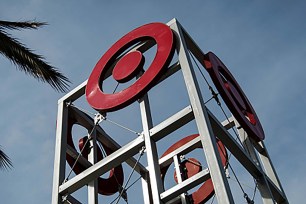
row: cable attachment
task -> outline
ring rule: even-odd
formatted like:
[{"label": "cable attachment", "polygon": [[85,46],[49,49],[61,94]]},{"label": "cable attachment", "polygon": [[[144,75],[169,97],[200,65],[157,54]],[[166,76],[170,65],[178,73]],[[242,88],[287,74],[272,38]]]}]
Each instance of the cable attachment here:
[{"label": "cable attachment", "polygon": [[70,101],[68,102],[66,102],[66,106],[67,108],[71,106],[72,104],[72,102]]},{"label": "cable attachment", "polygon": [[179,159],[180,157],[180,162],[182,162],[186,159],[185,156],[186,155],[180,155]]},{"label": "cable attachment", "polygon": [[64,204],[66,200],[67,202],[68,196],[69,195],[66,195],[62,196],[62,201]]},{"label": "cable attachment", "polygon": [[127,190],[128,189],[124,189],[121,185],[119,185],[119,189],[120,195],[126,202],[127,203],[128,203]]},{"label": "cable attachment", "polygon": [[227,167],[225,170],[225,172],[226,178],[230,179],[231,177],[230,178],[230,173]]},{"label": "cable attachment", "polygon": [[213,88],[210,86],[209,87],[210,92],[211,90],[212,98],[214,98],[218,105],[219,105],[220,107],[221,103],[218,97],[219,94],[215,92]]},{"label": "cable attachment", "polygon": [[254,201],[250,199],[246,193],[244,193],[244,197],[246,200],[248,204],[254,204]]},{"label": "cable attachment", "polygon": [[97,125],[102,122],[102,121],[106,119],[106,113],[100,114],[102,113],[96,113],[94,118],[94,122],[96,126]]},{"label": "cable attachment", "polygon": [[141,157],[144,153],[146,149],[145,145],[144,147],[143,145],[139,152],[140,156]]}]

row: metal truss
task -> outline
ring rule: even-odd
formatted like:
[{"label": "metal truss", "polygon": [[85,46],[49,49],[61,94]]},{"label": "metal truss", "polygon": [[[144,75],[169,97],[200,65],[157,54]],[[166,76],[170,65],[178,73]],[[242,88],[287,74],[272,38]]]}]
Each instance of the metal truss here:
[{"label": "metal truss", "polygon": [[[190,53],[201,63],[205,55],[175,18],[166,24],[171,28],[175,35],[178,62],[169,67],[158,83],[161,83],[180,69],[182,72],[190,101],[189,105],[157,125],[153,127],[149,101],[147,94],[138,100],[143,130],[141,134],[130,142],[121,146],[115,141],[98,125],[94,132],[93,138],[90,142],[93,147],[88,160],[81,156],[78,161],[89,167],[81,173],[66,181],[66,154],[76,158],[78,153],[67,144],[67,128],[70,115],[74,116],[89,128],[95,127],[95,120],[76,107],[68,105],[83,96],[85,92],[86,81],[67,94],[58,101],[58,109],[54,166],[52,204],[73,203],[81,203],[70,195],[84,186],[88,186],[88,204],[98,204],[97,178],[118,165],[125,162],[132,167],[136,166],[135,170],[142,178],[143,197],[146,204],[152,203],[156,204],[167,203],[190,203],[183,194],[211,177],[218,203],[227,204],[235,203],[232,194],[217,148],[215,134],[222,142],[226,148],[241,164],[258,183],[258,187],[264,204],[273,203],[286,204],[288,201],[276,173],[266,148],[263,142],[256,142],[247,136],[243,129],[239,128],[239,135],[244,147],[237,142],[228,130],[234,126],[240,127],[238,123],[233,117],[228,121],[221,123],[206,107],[198,85],[197,78],[191,62]],[[204,169],[197,174],[185,180],[178,178],[178,184],[165,191],[161,179],[160,167],[174,161],[175,166],[179,167],[179,156],[187,153],[200,146],[202,147],[209,169]],[[195,121],[200,136],[183,145],[160,160],[157,153],[157,142],[191,121]],[[106,142],[114,152],[97,163],[96,152],[96,140]],[[148,166],[144,166],[136,161],[133,156],[137,154],[145,146]],[[134,48],[143,51],[149,49],[151,45],[145,43]],[[180,168],[176,168],[177,175],[180,175]]]}]

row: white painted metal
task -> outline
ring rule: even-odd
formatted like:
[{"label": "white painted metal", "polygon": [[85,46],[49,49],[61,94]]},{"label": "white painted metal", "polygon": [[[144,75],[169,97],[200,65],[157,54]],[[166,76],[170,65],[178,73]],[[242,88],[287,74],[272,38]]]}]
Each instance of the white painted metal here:
[{"label": "white painted metal", "polygon": [[[263,177],[266,181],[271,189],[271,190],[273,194],[273,199],[274,199],[279,203],[288,203],[286,196],[278,178],[275,170],[273,166],[272,162],[264,145],[263,141],[256,144],[257,143],[252,143],[252,148],[254,144],[254,147],[258,149],[259,156],[264,169],[267,175]],[[204,64],[204,54],[201,50],[196,44],[187,32],[182,28],[181,29],[183,34],[185,38],[187,47],[202,65]],[[228,124],[229,126],[225,128],[227,129],[233,126],[233,117],[229,119],[231,121],[225,121],[221,124]],[[253,174],[254,178],[256,178],[260,180],[258,177],[258,171],[256,176]],[[236,159],[238,155],[239,161],[243,158],[239,158],[239,154],[236,154]],[[243,162],[240,163],[245,166],[247,165]],[[228,147],[232,147],[233,143],[229,146],[225,145]],[[237,146],[235,148],[237,151]],[[259,162],[258,159],[257,162]]]},{"label": "white painted metal", "polygon": [[143,136],[145,141],[145,145],[147,157],[148,167],[150,180],[152,196],[154,204],[159,204],[161,203],[160,199],[160,195],[163,190],[163,188],[161,178],[160,174],[161,175],[159,166],[158,161],[159,160],[155,141],[151,138],[149,129],[150,130],[153,126],[150,108],[149,101],[147,94],[141,99],[140,100],[140,104],[141,116],[143,128]]},{"label": "white painted metal", "polygon": [[276,202],[278,203],[286,203],[288,202],[282,190],[277,187],[263,171],[248,155],[245,151],[233,138],[228,131],[225,130],[225,129],[217,119],[213,116],[211,112],[208,111],[208,112],[213,130],[215,135],[218,135],[218,137],[227,148],[245,168],[253,177],[254,179],[259,180],[265,176],[267,182],[270,188],[273,195],[273,199],[280,202]]},{"label": "white painted metal", "polygon": [[[104,144],[107,144],[110,149],[114,151],[115,151],[121,148],[121,146],[102,129],[101,126],[96,126],[95,128],[97,132],[97,140]],[[93,129],[95,125],[94,119],[90,117],[86,114],[81,111],[78,108],[70,106],[70,112],[74,114],[74,116],[80,120],[85,125],[87,129]],[[125,161],[130,167],[135,168],[135,172],[136,170],[139,174],[146,173],[147,169],[141,164],[136,162],[138,161],[132,157]],[[81,163],[82,161],[82,155],[79,159]],[[84,159],[85,163],[88,160]],[[84,165],[88,167],[91,165]],[[136,164],[136,169],[135,167]]]},{"label": "white painted metal", "polygon": [[[199,62],[203,63],[204,54],[175,18],[167,24],[175,32],[176,48],[179,60],[167,69],[165,73],[157,83],[161,83],[178,70],[182,70],[183,75],[190,101],[190,105],[153,127],[148,96],[146,95],[139,100],[143,130],[141,135],[122,147],[99,126],[95,128],[95,137],[90,142],[94,149],[89,156],[89,161],[83,157],[79,156],[79,162],[88,167],[85,171],[65,182],[65,170],[66,152],[74,158],[78,156],[77,152],[66,143],[68,114],[72,114],[85,124],[86,128],[91,129],[94,125],[94,120],[80,110],[72,106],[67,107],[65,102],[73,102],[85,94],[86,81],[59,100],[58,107],[55,154],[52,200],[52,204],[73,203],[80,203],[69,194],[88,184],[88,204],[98,204],[96,179],[119,164],[125,162],[132,167],[136,164],[135,171],[142,176],[142,184],[144,203],[177,203],[186,200],[184,194],[189,190],[202,183],[211,177],[215,187],[218,203],[227,204],[234,202],[224,171],[217,148],[214,134],[218,137],[230,152],[255,179],[259,180],[264,177],[263,187],[260,187],[262,196],[269,199],[264,199],[264,203],[272,203],[273,199],[279,204],[288,202],[263,142],[259,143],[250,142],[252,154],[250,155],[241,147],[227,130],[235,125],[233,118],[220,123],[212,113],[205,107],[189,55],[190,50]],[[177,173],[180,177],[178,156],[187,153],[199,147],[203,147],[204,152],[209,168],[203,170],[197,174],[185,180],[179,177],[179,183],[171,188],[164,191],[160,175],[160,167],[167,165],[174,159]],[[200,136],[183,145],[161,159],[158,158],[156,142],[193,120],[196,122]],[[95,156],[96,140],[105,143],[115,152],[95,164]],[[144,146],[146,147],[146,151],[148,167],[144,167],[133,158]],[[153,45],[149,41],[133,48],[144,52]],[[261,160],[257,158],[253,155],[258,155]]]},{"label": "white painted metal", "polygon": [[98,162],[93,166],[87,169],[81,174],[77,175],[66,182],[59,187],[59,193],[64,194],[70,194],[82,187],[86,185],[95,178],[96,178],[101,175],[102,175],[112,169],[112,168],[125,161],[129,158],[133,156],[138,153],[144,143],[144,139],[140,136],[135,139],[112,154],[108,156],[102,160]]},{"label": "white painted metal", "polygon": [[81,96],[85,94],[85,89],[87,82],[87,80],[84,81],[84,82],[79,85],[60,99],[58,103],[72,102],[76,100],[81,97]]},{"label": "white painted metal", "polygon": [[81,204],[81,202],[80,202],[70,195],[69,194],[66,198],[65,202],[63,203],[66,204]]},{"label": "white painted metal", "polygon": [[[258,158],[251,141],[247,134],[244,130],[242,127],[241,129],[240,125],[237,120],[234,120],[236,127],[240,127],[238,129],[238,132],[239,138],[243,145],[246,152],[257,166],[262,171],[261,165],[260,164]],[[273,196],[269,187],[266,180],[266,176],[263,174],[260,178],[256,179],[257,185],[262,197],[263,203],[266,204],[275,204],[275,202],[273,198]]]},{"label": "white painted metal", "polygon": [[206,159],[211,173],[211,177],[214,185],[216,189],[216,196],[219,203],[226,204],[234,203],[233,199],[228,182],[226,178],[223,165],[222,165],[220,156],[217,149],[216,140],[212,130],[206,109],[196,78],[192,65],[184,38],[179,24],[176,20],[170,27],[172,28],[175,33],[177,37],[176,39],[178,56],[183,74],[187,89],[191,105],[192,106],[196,122],[201,139]]},{"label": "white painted metal", "polygon": [[[88,155],[88,161],[94,165],[97,161],[97,147],[96,132],[96,128],[94,128],[94,129],[91,134],[92,135],[88,135],[90,148],[90,151]],[[96,177],[95,179],[88,183],[88,203],[93,204],[98,204],[98,182]]]},{"label": "white painted metal", "polygon": [[284,191],[281,184],[274,167],[271,159],[265,146],[263,141],[262,141],[258,143],[262,148],[262,150],[258,154],[261,161],[263,167],[268,177],[266,178],[269,179],[270,179],[277,188],[281,191],[282,195],[283,196],[277,197],[276,196],[277,203],[286,204],[288,204],[289,203]]},{"label": "white painted metal", "polygon": [[152,138],[153,136],[154,141],[156,141],[164,137],[183,126],[189,122],[194,119],[193,111],[192,110],[191,106],[187,106],[187,107],[183,109],[167,119],[162,122],[154,127],[150,129],[150,134]]},{"label": "white painted metal", "polygon": [[189,153],[190,152],[194,149],[201,146],[201,141],[200,137],[197,137],[192,140],[181,146],[175,150],[163,157],[159,160],[159,164],[162,168],[163,167],[170,164],[173,157],[177,156],[175,155],[180,155]]},{"label": "white painted metal", "polygon": [[149,173],[145,173],[147,174],[142,175],[141,182],[142,182],[142,186],[143,194],[144,204],[148,204],[153,203],[152,196],[152,192],[150,186],[150,182]]},{"label": "white painted metal", "polygon": [[64,182],[65,178],[66,156],[66,149],[67,141],[66,136],[67,132],[68,110],[64,101],[59,101],[58,106],[57,122],[56,131],[55,153],[54,164],[53,186],[52,195],[52,204],[59,204],[63,203],[62,197],[59,193],[59,186]]},{"label": "white painted metal", "polygon": [[194,187],[202,183],[208,179],[210,178],[209,170],[207,169],[205,169],[203,170],[197,174],[187,179],[173,187],[167,190],[161,194],[161,198],[163,202],[167,202],[172,200],[174,198],[185,192]]},{"label": "white painted metal", "polygon": [[[180,161],[179,155],[174,155],[173,159],[174,163],[175,170],[176,174],[176,176],[178,183],[179,184],[183,182],[182,173],[183,173],[180,165],[181,162]],[[187,196],[186,196],[185,192],[180,195],[181,201],[182,204],[188,204]]]}]

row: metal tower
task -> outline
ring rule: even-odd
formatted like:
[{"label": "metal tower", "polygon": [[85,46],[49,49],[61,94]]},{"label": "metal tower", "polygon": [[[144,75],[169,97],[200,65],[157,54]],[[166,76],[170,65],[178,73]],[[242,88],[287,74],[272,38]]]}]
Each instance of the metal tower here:
[{"label": "metal tower", "polygon": [[[235,157],[246,170],[256,181],[264,204],[273,203],[284,204],[288,202],[263,141],[264,134],[255,112],[244,94],[224,64],[212,52],[205,55],[175,18],[166,24],[154,23],[143,26],[134,30],[115,43],[100,59],[88,81],[84,82],[59,100],[58,107],[52,200],[52,204],[69,203],[81,203],[70,194],[85,186],[88,188],[88,204],[98,204],[98,194],[108,195],[118,191],[121,197],[124,197],[126,188],[122,187],[123,180],[122,163],[126,163],[130,166],[141,176],[143,196],[143,203],[204,203],[215,193],[217,202],[223,204],[235,203],[225,171],[228,166],[228,153]],[[150,89],[163,82],[181,70],[189,99],[189,105],[168,118],[157,125],[153,125],[148,94]],[[138,100],[142,127],[141,134],[127,144],[121,146],[98,124],[107,118],[107,112],[119,111]],[[230,110],[233,116],[222,122],[206,107],[192,62],[193,57],[201,64],[203,71],[207,70],[219,93]],[[157,150],[158,142],[191,121],[195,121],[198,134],[187,137],[170,147],[161,157]],[[104,94],[101,88],[101,81],[111,76],[121,84],[133,78],[137,78],[136,82],[123,91],[113,94]],[[197,160],[184,161],[183,155],[197,148],[202,149],[209,168],[202,169],[197,167]],[[72,139],[72,127],[76,123],[88,130],[88,136],[79,141],[80,153],[75,148]],[[177,185],[165,190],[163,184],[163,177],[171,163],[174,163]],[[91,117],[84,111],[72,104],[85,95],[91,106],[98,111],[95,117]],[[157,53],[150,67],[146,70],[142,70],[143,61],[142,54],[157,44]],[[187,191],[202,183],[206,184],[198,195],[187,196]],[[147,166],[143,164],[132,156],[139,153],[146,155]],[[236,139],[229,130],[236,127],[240,141]],[[98,143],[102,144],[106,154],[103,159]],[[212,97],[218,102],[218,94],[211,88]],[[110,170],[111,174],[108,179],[100,177]],[[170,65],[173,55],[177,56],[177,61]],[[183,172],[191,166],[196,170],[189,169],[188,174]],[[71,172],[66,167],[66,160],[71,167]],[[75,176],[68,180],[72,170]],[[116,185],[115,181],[121,185]],[[250,199],[246,201],[251,203]]]}]

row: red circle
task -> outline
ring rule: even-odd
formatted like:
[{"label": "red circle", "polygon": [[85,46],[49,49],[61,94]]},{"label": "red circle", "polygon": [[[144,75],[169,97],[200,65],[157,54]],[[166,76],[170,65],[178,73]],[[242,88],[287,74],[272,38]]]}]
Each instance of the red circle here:
[{"label": "red circle", "polygon": [[[194,204],[203,204],[209,200],[214,194],[214,189],[213,184],[211,179],[208,179],[208,180],[204,182],[200,188],[196,191],[192,193],[192,199]],[[185,144],[199,136],[199,134],[195,134],[186,137],[177,142],[167,149],[163,155],[161,156],[163,157],[172,152],[181,146]],[[223,144],[220,140],[217,139],[217,146],[221,159],[221,161],[224,167],[228,164],[227,163],[228,158],[226,150]],[[171,163],[161,168],[161,176],[164,183],[164,181],[166,172],[171,164]],[[187,165],[186,166],[188,172],[188,168],[191,168],[191,172],[189,175],[187,174],[188,177],[193,175],[197,170],[198,172],[197,167],[193,167],[194,163],[193,166],[191,163]],[[198,161],[194,159],[192,161],[196,162]],[[193,171],[192,168],[196,168]],[[198,147],[201,148],[203,147]]]},{"label": "red circle", "polygon": [[227,68],[219,58],[214,54],[214,53],[210,52],[205,55],[205,63],[206,69],[210,75],[215,85],[223,99],[226,104],[232,113],[239,123],[247,133],[251,137],[256,141],[260,141],[264,140],[265,136],[263,129],[255,111],[252,106],[248,99],[240,87],[238,83]]},{"label": "red circle", "polygon": [[118,61],[113,70],[112,74],[114,79],[117,81],[121,83],[126,82],[132,79],[138,71],[143,67],[144,62],[144,58],[141,52],[139,51],[134,51],[125,55]]},{"label": "red circle", "polygon": [[[98,193],[104,195],[111,195],[119,191],[119,185],[122,186],[123,184],[124,177],[122,165],[121,164],[116,167],[110,170],[109,177],[107,178],[103,178],[99,177],[98,180]],[[84,125],[80,119],[71,114],[70,113],[70,118],[68,119],[67,136],[67,144],[73,149],[77,152],[72,137],[72,128],[74,124],[76,124],[80,125],[85,128],[90,132],[91,131],[90,127]],[[70,167],[71,167],[75,164],[73,170],[76,174],[80,174],[81,173],[88,168],[77,161],[76,165],[75,163],[76,159],[67,153],[66,155],[66,159]],[[106,144],[101,143],[107,155],[109,155],[114,152],[106,145],[108,144]],[[102,154],[101,149],[97,147],[97,159],[98,161],[102,159],[103,158]],[[86,137],[80,139],[79,144],[79,148],[82,149],[84,144],[87,139],[87,135]],[[88,152],[90,148],[89,146],[83,150],[82,155],[83,157],[87,158]]]},{"label": "red circle", "polygon": [[[136,100],[152,87],[154,83],[158,80],[162,70],[169,65],[173,55],[174,47],[173,34],[171,29],[167,25],[160,23],[151,23],[137,28],[124,36],[115,43],[100,59],[93,70],[88,80],[86,88],[86,97],[89,104],[95,109],[104,112],[118,110],[130,104]],[[157,46],[157,52],[151,64],[141,77],[137,79],[137,81],[127,88],[119,92],[112,94],[104,93],[101,89],[99,84],[105,79],[106,72],[111,69],[112,65],[120,55],[128,48],[137,43],[153,39]]]}]

